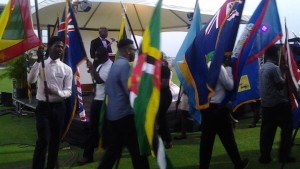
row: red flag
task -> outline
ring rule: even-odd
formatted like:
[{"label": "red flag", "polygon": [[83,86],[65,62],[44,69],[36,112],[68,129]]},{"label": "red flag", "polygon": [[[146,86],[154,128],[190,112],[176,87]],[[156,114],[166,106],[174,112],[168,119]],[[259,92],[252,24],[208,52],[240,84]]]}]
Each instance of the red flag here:
[{"label": "red flag", "polygon": [[297,65],[294,59],[293,53],[291,51],[290,46],[288,42],[289,37],[288,36],[288,30],[285,22],[286,40],[285,38],[284,53],[284,60],[286,64],[287,64],[289,69],[288,68],[287,76],[288,90],[290,102],[292,106],[293,110],[294,109],[298,108],[298,104],[296,98],[298,91],[299,91],[300,75],[299,76]]}]

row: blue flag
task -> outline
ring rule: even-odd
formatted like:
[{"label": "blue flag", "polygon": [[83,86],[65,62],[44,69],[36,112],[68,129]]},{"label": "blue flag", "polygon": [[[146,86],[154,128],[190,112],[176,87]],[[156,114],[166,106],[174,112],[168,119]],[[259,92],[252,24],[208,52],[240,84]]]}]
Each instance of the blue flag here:
[{"label": "blue flag", "polygon": [[[230,55],[233,48],[242,14],[243,9],[244,5],[244,0],[227,0],[221,7],[206,26],[201,30],[188,49],[185,54],[183,67],[179,69],[185,70],[185,74],[183,76],[188,85],[194,89],[195,94],[193,99],[195,100],[196,109],[205,109],[209,107],[209,99],[213,96],[215,87],[218,79],[223,58],[225,54]],[[211,65],[209,70],[207,64],[207,60],[211,60]],[[189,95],[189,101],[191,98]]]},{"label": "blue flag", "polygon": [[235,88],[234,87],[235,97],[233,103],[233,111],[235,111],[238,107],[244,103],[252,102],[260,98],[259,93],[259,77],[259,62],[258,58],[261,57],[267,48],[272,45],[282,37],[282,31],[278,12],[276,2],[275,0],[262,0],[254,12],[252,16],[248,22],[244,31],[242,35],[235,48],[233,56],[235,60],[234,74]]},{"label": "blue flag", "polygon": [[[193,18],[189,31],[186,36],[179,50],[175,59],[175,65],[174,63],[175,70],[180,81],[183,87],[185,92],[189,98],[195,98],[195,91],[193,87],[193,86],[188,85],[187,81],[184,79],[183,74],[185,74],[186,69],[180,69],[179,66],[183,68],[182,64],[186,64],[183,62],[185,53],[188,48],[192,43],[195,38],[200,31],[202,26],[201,18],[200,13],[200,9],[198,4],[197,2],[196,7],[196,8],[194,12]],[[196,106],[196,104],[195,99],[188,99],[190,107],[191,110],[189,111],[196,122],[200,123],[200,112],[194,111]]]},{"label": "blue flag", "polygon": [[[85,59],[87,55],[86,54],[81,36],[79,30],[75,15],[72,7],[69,1],[68,15],[69,16],[65,17],[65,10],[63,14],[59,28],[58,35],[63,38],[61,39],[65,39],[65,46],[66,44],[64,59],[62,61],[71,67],[75,80],[73,80],[72,89],[72,95],[66,101],[66,108],[67,110],[65,118],[65,131],[63,137],[65,136],[69,128],[73,118],[76,111],[80,113],[80,118],[82,121],[86,121],[86,117],[85,112],[83,105],[81,88],[79,80],[80,74],[76,71],[78,71],[77,67],[83,59]],[[65,38],[65,28],[67,28],[67,33]],[[67,20],[67,25],[65,21],[65,20]]]}]

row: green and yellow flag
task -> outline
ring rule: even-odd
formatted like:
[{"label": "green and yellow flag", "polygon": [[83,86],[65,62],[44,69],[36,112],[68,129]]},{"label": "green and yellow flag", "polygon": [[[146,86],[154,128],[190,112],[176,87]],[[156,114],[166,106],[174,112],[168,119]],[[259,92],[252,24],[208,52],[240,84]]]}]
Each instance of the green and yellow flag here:
[{"label": "green and yellow flag", "polygon": [[136,59],[133,66],[131,76],[129,80],[130,97],[130,101],[135,113],[135,119],[140,150],[141,154],[150,154],[152,151],[152,155],[156,157],[158,164],[160,168],[173,168],[165,154],[162,141],[155,133],[155,121],[159,106],[160,98],[161,74],[161,69],[162,57],[160,49],[161,10],[162,0],[159,0],[157,4],[151,19],[150,24],[146,29],[144,33],[142,43],[140,48],[139,55]]},{"label": "green and yellow flag", "polygon": [[37,46],[41,45],[41,42],[34,32],[31,16],[29,8],[29,0],[9,0],[5,8],[0,17],[0,63],[5,62],[16,57],[29,50]]},{"label": "green and yellow flag", "polygon": [[[118,37],[118,43],[121,39],[125,38],[129,39],[131,38],[131,34],[128,27],[128,24],[124,15],[126,14],[122,14],[122,19],[120,27],[120,31]],[[119,55],[119,51],[118,50],[115,56],[115,59],[113,60],[116,60],[120,54]]]}]

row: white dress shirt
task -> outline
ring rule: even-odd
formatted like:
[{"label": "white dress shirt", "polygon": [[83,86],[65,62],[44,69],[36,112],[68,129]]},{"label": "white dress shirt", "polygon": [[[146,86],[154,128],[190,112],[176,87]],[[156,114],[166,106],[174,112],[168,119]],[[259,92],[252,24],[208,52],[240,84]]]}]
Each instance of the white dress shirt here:
[{"label": "white dress shirt", "polygon": [[[69,66],[62,62],[58,59],[57,60],[53,60],[49,57],[44,61],[45,65],[45,73],[47,85],[50,90],[54,91],[58,94],[57,95],[53,94],[49,94],[49,102],[58,102],[63,100],[66,98],[70,97],[72,92],[72,85],[73,75],[72,70]],[[37,81],[38,79],[38,88],[37,92],[36,99],[40,101],[46,101],[45,90],[43,72],[42,64],[37,62],[35,62],[31,69],[29,74],[28,75],[27,79],[29,83],[33,83]]]},{"label": "white dress shirt", "polygon": [[104,82],[104,83],[98,84],[96,84],[96,91],[95,95],[94,100],[104,100],[105,96],[105,83],[106,81],[108,77],[109,73],[111,67],[113,62],[109,59],[104,63],[102,64],[97,67],[96,72],[98,72],[98,73],[100,77]]},{"label": "white dress shirt", "polygon": [[[230,91],[233,89],[234,85],[232,72],[232,68],[228,66],[226,67],[225,68],[222,64],[221,69],[219,75],[219,77],[215,88],[215,92],[210,101],[210,103],[213,103],[218,104],[222,102],[226,95],[226,91]],[[208,65],[209,68],[211,63],[211,62],[209,62]]]}]

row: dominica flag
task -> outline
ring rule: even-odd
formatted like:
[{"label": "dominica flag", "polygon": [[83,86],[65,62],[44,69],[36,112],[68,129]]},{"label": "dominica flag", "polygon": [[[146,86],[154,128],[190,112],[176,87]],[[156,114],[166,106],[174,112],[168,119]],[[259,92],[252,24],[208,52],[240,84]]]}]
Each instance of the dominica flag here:
[{"label": "dominica flag", "polygon": [[170,162],[165,154],[162,141],[158,141],[161,139],[155,134],[155,124],[156,116],[158,111],[160,99],[161,71],[162,56],[160,50],[160,20],[162,0],[159,0],[154,11],[149,25],[146,29],[144,33],[142,43],[139,52],[139,54],[134,63],[131,76],[129,80],[130,97],[130,101],[135,113],[135,119],[140,150],[141,154],[150,154],[150,150],[152,151],[152,155],[156,157],[158,164],[160,168],[173,168]]},{"label": "dominica flag", "polygon": [[34,32],[31,15],[29,8],[29,0],[9,0],[2,13],[0,17],[0,63],[5,62],[16,57],[33,48],[41,45],[41,42]]}]

